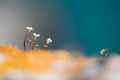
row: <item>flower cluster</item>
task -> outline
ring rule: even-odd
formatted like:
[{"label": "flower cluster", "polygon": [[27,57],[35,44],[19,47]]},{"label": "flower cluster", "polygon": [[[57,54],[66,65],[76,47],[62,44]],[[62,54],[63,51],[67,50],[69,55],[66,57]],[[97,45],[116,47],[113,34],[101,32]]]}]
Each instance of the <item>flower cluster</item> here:
[{"label": "flower cluster", "polygon": [[[34,30],[32,27],[26,27],[26,33],[24,41],[23,45],[24,43],[24,50],[26,50],[26,43],[33,43],[32,49],[34,50],[34,49],[38,48],[39,45],[37,44],[36,43],[37,38],[40,37],[40,34],[34,33],[32,33],[33,37],[32,39],[27,39],[28,35]],[[47,48],[48,50],[48,46],[51,42],[52,44],[52,40],[53,39],[49,38],[47,39],[46,40],[46,44],[45,44],[47,47],[42,46],[46,49]]]},{"label": "flower cluster", "polygon": [[28,27],[27,25],[26,30],[26,32],[27,34],[34,30],[32,27]]},{"label": "flower cluster", "polygon": [[103,48],[100,52],[101,56],[102,55],[104,54],[106,50],[104,49]]},{"label": "flower cluster", "polygon": [[100,53],[102,55],[106,54],[105,55],[107,58],[109,53],[108,51],[108,48],[105,48],[101,50]]},{"label": "flower cluster", "polygon": [[52,43],[52,39],[50,38],[49,38],[46,40],[46,44],[48,44]]},{"label": "flower cluster", "polygon": [[40,34],[34,33],[33,34],[33,39],[36,40],[37,40],[38,37],[40,37]]}]

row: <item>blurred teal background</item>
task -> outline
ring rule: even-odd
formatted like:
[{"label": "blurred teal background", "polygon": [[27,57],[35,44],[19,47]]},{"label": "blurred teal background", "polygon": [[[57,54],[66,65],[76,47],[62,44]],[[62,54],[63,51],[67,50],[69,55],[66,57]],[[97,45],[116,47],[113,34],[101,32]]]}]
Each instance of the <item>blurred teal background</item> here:
[{"label": "blurred teal background", "polygon": [[62,48],[67,49],[71,49],[71,48],[84,51],[87,55],[91,55],[94,53],[99,53],[99,51],[103,48],[109,48],[110,52],[115,52],[120,53],[120,1],[118,0],[10,0],[1,0],[0,3],[1,4],[5,4],[9,5],[10,9],[15,9],[19,11],[21,11],[21,17],[23,14],[23,17],[29,20],[25,22],[24,21],[23,26],[34,26],[34,28],[38,30],[35,31],[41,33],[41,45],[45,44],[44,43],[43,41],[48,37],[51,37],[53,40],[53,42],[50,47],[52,49],[57,49]]}]

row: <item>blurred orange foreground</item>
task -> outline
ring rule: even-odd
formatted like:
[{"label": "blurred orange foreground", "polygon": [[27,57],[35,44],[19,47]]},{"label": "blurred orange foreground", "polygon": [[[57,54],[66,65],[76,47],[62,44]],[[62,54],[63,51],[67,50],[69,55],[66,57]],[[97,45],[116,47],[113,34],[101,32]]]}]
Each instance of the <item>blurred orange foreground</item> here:
[{"label": "blurred orange foreground", "polygon": [[9,46],[0,46],[0,73],[1,75],[5,73],[7,70],[11,69],[24,70],[28,72],[39,72],[39,73],[47,71],[48,72],[52,70],[52,71],[56,71],[60,73],[69,74],[69,75],[77,72],[78,69],[82,68],[86,65],[88,64],[88,60],[84,57],[78,58],[74,58],[69,52],[62,50],[51,51],[43,50],[37,50],[23,51],[15,47]]}]

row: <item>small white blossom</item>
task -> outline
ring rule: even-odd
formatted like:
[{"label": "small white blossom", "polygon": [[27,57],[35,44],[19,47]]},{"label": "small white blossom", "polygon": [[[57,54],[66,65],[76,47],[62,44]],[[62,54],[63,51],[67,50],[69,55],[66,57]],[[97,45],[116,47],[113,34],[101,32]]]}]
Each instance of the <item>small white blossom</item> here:
[{"label": "small white blossom", "polygon": [[101,56],[102,55],[104,54],[106,50],[104,49],[103,48],[100,52]]},{"label": "small white blossom", "polygon": [[40,37],[40,34],[33,33],[33,36],[36,37]]},{"label": "small white blossom", "polygon": [[52,43],[52,39],[50,38],[49,37],[46,41],[47,45],[48,44]]},{"label": "small white blossom", "polygon": [[29,31],[35,30],[31,27],[27,27],[25,28]]}]

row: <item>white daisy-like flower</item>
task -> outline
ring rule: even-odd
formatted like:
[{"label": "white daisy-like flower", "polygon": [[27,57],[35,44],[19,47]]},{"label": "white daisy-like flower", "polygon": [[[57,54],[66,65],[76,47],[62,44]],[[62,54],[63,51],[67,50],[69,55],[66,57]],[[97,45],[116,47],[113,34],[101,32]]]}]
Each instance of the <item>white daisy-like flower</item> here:
[{"label": "white daisy-like flower", "polygon": [[102,55],[104,54],[106,50],[104,49],[103,48],[100,52],[101,56]]},{"label": "white daisy-like flower", "polygon": [[25,28],[29,31],[35,30],[31,27],[26,26],[28,27]]},{"label": "white daisy-like flower", "polygon": [[33,36],[37,38],[38,37],[40,37],[40,34],[34,33],[33,32]]},{"label": "white daisy-like flower", "polygon": [[48,44],[52,43],[52,39],[50,38],[49,38],[46,40],[46,44]]}]

